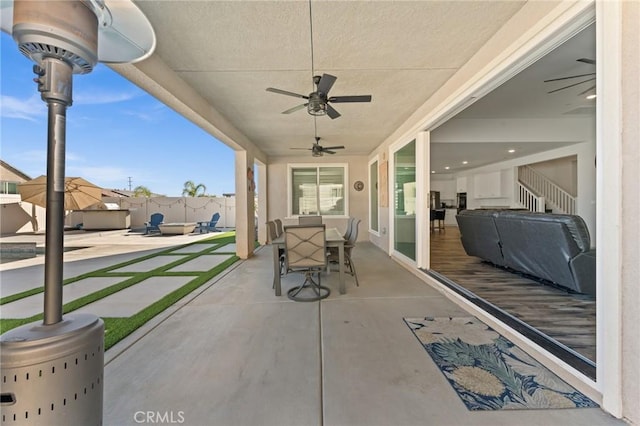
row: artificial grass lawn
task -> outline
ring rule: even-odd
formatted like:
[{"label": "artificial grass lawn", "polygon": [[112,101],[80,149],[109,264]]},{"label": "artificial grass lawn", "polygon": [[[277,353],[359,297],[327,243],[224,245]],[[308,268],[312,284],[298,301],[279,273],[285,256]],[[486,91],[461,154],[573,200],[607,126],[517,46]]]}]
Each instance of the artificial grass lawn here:
[{"label": "artificial grass lawn", "polygon": [[[207,271],[201,272],[166,272],[171,268],[190,261],[202,255],[207,255],[225,245],[235,242],[235,233],[227,233],[215,237],[168,249],[64,280],[63,286],[84,279],[92,277],[106,277],[121,276],[126,279],[111,286],[72,301],[63,305],[63,312],[68,313],[129,287],[139,283],[151,277],[164,276],[194,276],[192,280],[148,306],[131,317],[123,318],[103,318],[105,325],[105,351],[111,347],[161,312],[204,284],[236,262],[239,258],[235,255]],[[196,244],[205,244],[210,247],[198,252],[181,255],[181,259],[166,264],[147,272],[137,273],[109,272],[117,269],[155,257],[166,255],[183,247],[190,246]],[[43,313],[28,318],[20,319],[0,319],[0,334],[21,325],[37,321],[43,319]],[[42,287],[1,298],[0,305],[12,302],[45,291]]]}]

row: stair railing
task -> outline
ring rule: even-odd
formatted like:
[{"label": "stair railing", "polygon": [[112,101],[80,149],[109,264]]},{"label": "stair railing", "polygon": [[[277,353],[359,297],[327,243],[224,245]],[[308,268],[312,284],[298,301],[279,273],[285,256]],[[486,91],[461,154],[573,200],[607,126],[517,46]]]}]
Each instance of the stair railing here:
[{"label": "stair railing", "polygon": [[556,208],[560,213],[567,214],[575,214],[576,198],[561,188],[556,184],[543,175],[537,172],[529,166],[518,166],[518,183],[537,196],[544,197],[546,203]]}]

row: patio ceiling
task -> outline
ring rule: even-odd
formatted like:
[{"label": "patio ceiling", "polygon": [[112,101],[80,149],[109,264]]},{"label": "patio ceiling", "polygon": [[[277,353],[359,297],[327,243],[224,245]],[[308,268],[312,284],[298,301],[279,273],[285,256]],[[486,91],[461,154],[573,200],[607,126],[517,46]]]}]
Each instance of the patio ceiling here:
[{"label": "patio ceiling", "polygon": [[320,1],[312,0],[313,44],[313,70],[312,64],[309,3],[305,1],[136,1],[154,27],[158,41],[155,55],[228,122],[268,156],[299,155],[290,147],[308,147],[314,140],[314,119],[304,109],[285,116],[281,112],[301,103],[302,99],[266,92],[267,86],[307,95],[314,90],[311,76],[329,72],[338,78],[330,93],[334,96],[372,94],[372,103],[333,104],[342,116],[334,121],[325,116],[317,118],[317,132],[326,145],[346,145],[345,155],[366,155],[381,143],[462,66],[467,62],[489,38],[524,5],[525,1],[420,1],[410,2]]}]

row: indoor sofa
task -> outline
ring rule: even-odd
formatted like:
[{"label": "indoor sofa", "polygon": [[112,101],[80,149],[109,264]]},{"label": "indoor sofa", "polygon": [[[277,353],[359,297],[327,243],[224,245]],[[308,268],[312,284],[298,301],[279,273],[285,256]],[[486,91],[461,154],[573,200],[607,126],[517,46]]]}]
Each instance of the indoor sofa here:
[{"label": "indoor sofa", "polygon": [[468,255],[478,257],[495,265],[530,275],[576,292],[583,293],[595,296],[596,251],[590,248],[590,236],[584,220],[580,216],[505,210],[463,210],[456,217],[460,230],[463,247]]}]

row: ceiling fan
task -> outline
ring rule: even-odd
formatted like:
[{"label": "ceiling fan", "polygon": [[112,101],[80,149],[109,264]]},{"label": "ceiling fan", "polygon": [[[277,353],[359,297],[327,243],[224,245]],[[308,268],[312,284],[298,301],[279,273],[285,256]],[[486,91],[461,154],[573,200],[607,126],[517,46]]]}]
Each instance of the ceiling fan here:
[{"label": "ceiling fan", "polygon": [[275,88],[270,87],[265,90],[280,94],[306,99],[308,102],[294,107],[282,112],[284,114],[289,114],[305,107],[307,107],[309,114],[317,116],[327,115],[332,119],[338,118],[342,115],[332,107],[328,102],[336,103],[359,102],[371,102],[371,95],[343,96],[329,96],[328,93],[337,79],[334,75],[324,74],[321,76],[314,76],[313,81],[316,87],[316,91],[312,92],[307,96]]},{"label": "ceiling fan", "polygon": [[[590,73],[587,73],[545,80],[544,81],[545,83],[558,81],[571,80],[577,78],[581,78],[590,77],[581,81],[547,92],[549,94],[564,90],[596,79],[594,71]],[[584,58],[580,58],[575,60],[586,64],[595,65],[596,61],[592,59]],[[593,85],[586,90],[582,92],[577,96],[583,95],[592,90],[597,86]]]},{"label": "ceiling fan", "polygon": [[325,153],[329,154],[333,154],[337,153],[333,150],[344,149],[344,146],[336,146],[324,147],[319,144],[320,137],[316,136],[315,141],[312,146],[312,148],[289,148],[295,150],[308,150],[312,151],[312,157],[321,157]]},{"label": "ceiling fan", "polygon": [[307,100],[306,103],[299,105],[282,112],[282,114],[289,114],[306,107],[309,114],[315,116],[319,116],[328,115],[331,119],[335,119],[341,116],[329,103],[365,102],[371,102],[371,95],[348,96],[329,96],[329,92],[337,79],[337,77],[329,74],[315,75],[314,58],[313,28],[312,5],[312,0],[309,0],[310,47],[311,59],[311,71],[313,82],[316,90],[306,95],[296,93],[280,89],[270,87],[265,90],[271,92],[301,98]]}]

